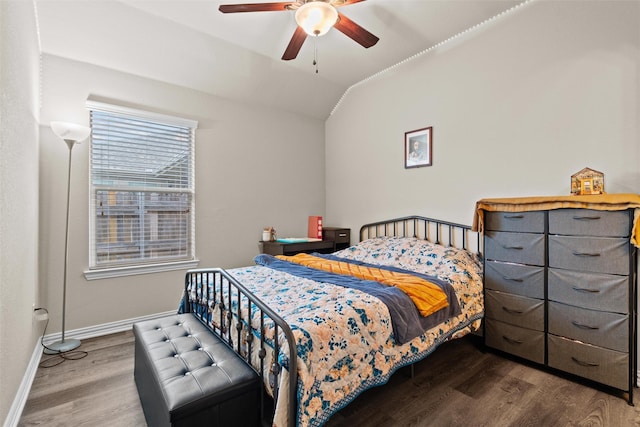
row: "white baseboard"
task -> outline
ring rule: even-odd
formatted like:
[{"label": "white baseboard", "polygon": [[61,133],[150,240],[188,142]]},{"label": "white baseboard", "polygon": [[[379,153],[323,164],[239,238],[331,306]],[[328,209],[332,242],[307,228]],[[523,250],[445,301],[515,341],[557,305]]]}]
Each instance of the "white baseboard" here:
[{"label": "white baseboard", "polygon": [[24,376],[3,425],[6,427],[13,427],[17,426],[28,397],[33,381],[35,377],[42,353],[42,347],[39,339],[36,343]]},{"label": "white baseboard", "polygon": [[[3,427],[16,427],[19,422],[41,359],[43,348],[39,338],[36,343],[28,366],[5,421]],[[169,315],[176,314],[175,310],[172,311],[160,313],[93,326],[65,332],[65,338],[81,339],[86,339],[124,331],[131,329],[133,324],[138,322],[160,318]],[[45,345],[60,340],[62,336],[61,332],[49,335],[43,338]]]},{"label": "white baseboard", "polygon": [[[138,322],[155,319],[175,314],[178,311],[174,310],[173,311],[165,312],[131,319],[127,319],[119,321],[83,328],[77,329],[70,331],[65,331],[65,338],[81,340],[110,334],[125,331],[131,329],[133,324]],[[45,345],[62,339],[61,332],[44,336],[44,343]]]}]

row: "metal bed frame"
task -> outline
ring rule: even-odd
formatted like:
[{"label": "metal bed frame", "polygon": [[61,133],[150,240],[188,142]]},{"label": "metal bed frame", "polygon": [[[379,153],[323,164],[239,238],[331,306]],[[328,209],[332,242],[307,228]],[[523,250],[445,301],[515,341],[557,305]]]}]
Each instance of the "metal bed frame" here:
[{"label": "metal bed frame", "polygon": [[[265,360],[268,345],[265,340],[265,325],[272,322],[275,326],[272,345],[275,355],[279,354],[280,347],[288,345],[289,355],[297,355],[295,338],[289,325],[271,308],[254,295],[241,283],[223,269],[219,268],[190,269],[185,275],[185,284],[183,311],[193,313],[206,326],[223,340],[252,367],[251,360],[257,355],[260,367],[254,367],[262,379],[266,377],[275,403],[278,399],[280,374],[283,368],[275,356],[269,367]],[[360,230],[360,241],[371,238],[384,236],[413,237],[429,241],[436,244],[464,249],[481,255],[481,241],[480,234],[472,231],[470,226],[419,216],[407,216],[363,225]],[[288,426],[295,427],[297,419],[297,357],[289,357],[288,364],[289,379],[288,384],[289,413]],[[271,415],[267,413],[265,392],[261,394],[261,422],[270,424]],[[257,309],[261,325],[256,329],[242,316],[245,311],[250,319]],[[196,286],[195,299],[191,298],[194,291],[189,289],[192,283],[199,284],[214,284],[211,289],[207,286]],[[283,344],[278,338],[279,328],[287,339]],[[214,308],[219,308],[218,316],[213,320]],[[212,322],[218,325],[220,327],[212,327]],[[477,236],[473,242],[472,235]]]}]

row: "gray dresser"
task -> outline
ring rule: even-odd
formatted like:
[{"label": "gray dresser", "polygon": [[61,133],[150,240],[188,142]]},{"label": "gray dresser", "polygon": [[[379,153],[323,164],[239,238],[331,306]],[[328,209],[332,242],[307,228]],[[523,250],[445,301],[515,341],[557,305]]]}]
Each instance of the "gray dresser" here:
[{"label": "gray dresser", "polygon": [[485,344],[490,347],[627,392],[631,403],[636,374],[636,249],[629,241],[633,223],[633,209],[609,211],[567,208],[544,211],[506,212],[485,212],[484,240],[485,244]]}]

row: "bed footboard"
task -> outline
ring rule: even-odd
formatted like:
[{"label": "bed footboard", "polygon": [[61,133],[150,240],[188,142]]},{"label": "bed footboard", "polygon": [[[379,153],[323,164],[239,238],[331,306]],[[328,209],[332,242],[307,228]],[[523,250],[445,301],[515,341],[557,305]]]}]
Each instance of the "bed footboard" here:
[{"label": "bed footboard", "polygon": [[[288,391],[287,395],[289,412],[288,425],[292,427],[296,425],[297,401],[297,363],[295,339],[289,325],[273,310],[260,300],[232,276],[220,268],[190,270],[186,273],[183,306],[183,311],[193,313],[206,326],[223,340],[264,378],[268,378],[269,386],[274,402],[278,400],[280,381],[283,368],[279,362],[278,356],[283,345],[288,346]],[[271,411],[267,413],[265,397],[263,392],[260,403],[262,420],[270,419]],[[271,350],[274,355],[271,363],[267,363],[267,354]],[[280,342],[280,330],[286,338],[286,342]],[[273,328],[273,334],[266,333],[266,328]],[[267,343],[266,335],[271,336],[271,342]]]}]

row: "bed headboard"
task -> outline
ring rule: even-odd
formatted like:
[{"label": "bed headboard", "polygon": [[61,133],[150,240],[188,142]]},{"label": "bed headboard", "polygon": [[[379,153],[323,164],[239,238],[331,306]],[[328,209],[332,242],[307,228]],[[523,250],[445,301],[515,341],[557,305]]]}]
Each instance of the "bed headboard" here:
[{"label": "bed headboard", "polygon": [[471,230],[471,226],[455,223],[419,216],[408,216],[399,218],[366,224],[361,227],[359,235],[360,241],[371,238],[384,236],[413,237],[426,240],[432,243],[464,249],[468,251],[482,256],[482,241],[480,233]]}]

